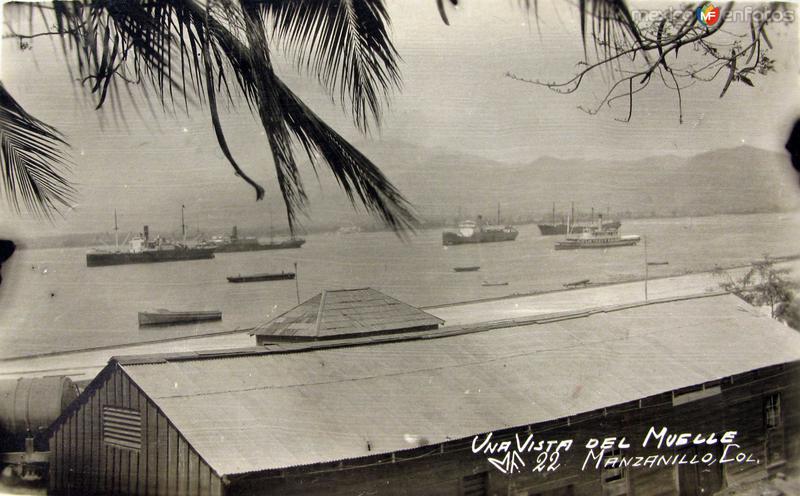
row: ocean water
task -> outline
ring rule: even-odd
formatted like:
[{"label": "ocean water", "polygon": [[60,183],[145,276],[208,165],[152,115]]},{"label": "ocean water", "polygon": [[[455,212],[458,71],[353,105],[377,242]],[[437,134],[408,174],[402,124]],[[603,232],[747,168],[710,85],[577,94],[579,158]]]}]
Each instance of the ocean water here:
[{"label": "ocean water", "polygon": [[[603,250],[554,251],[553,244],[561,237],[542,237],[535,225],[524,225],[515,242],[442,247],[440,230],[423,230],[406,243],[387,232],[340,235],[311,235],[302,249],[219,254],[212,260],[89,268],[85,266],[85,248],[20,250],[2,268],[3,282],[0,288],[0,358],[208,333],[253,327],[295,306],[298,292],[301,302],[324,289],[372,287],[416,306],[426,306],[561,288],[564,283],[586,279],[596,282],[621,281],[645,276],[644,244]],[[670,263],[647,268],[651,278],[748,263],[766,254],[776,257],[800,253],[800,213],[784,213],[623,221],[622,233],[645,236],[649,261]],[[137,311],[157,308],[176,310],[222,310],[223,321],[163,328],[138,328]],[[239,284],[228,283],[225,276],[295,269],[298,264],[298,280]],[[455,273],[453,267],[479,265],[479,272]],[[507,286],[483,287],[481,282],[509,282]]]}]

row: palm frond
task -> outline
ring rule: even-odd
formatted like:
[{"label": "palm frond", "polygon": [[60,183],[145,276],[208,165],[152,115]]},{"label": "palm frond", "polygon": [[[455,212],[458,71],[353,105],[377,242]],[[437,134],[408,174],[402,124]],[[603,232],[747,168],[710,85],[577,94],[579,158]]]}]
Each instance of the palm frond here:
[{"label": "palm frond", "polygon": [[[148,2],[103,0],[71,1],[55,0],[52,9],[57,31],[61,36],[65,57],[77,71],[78,75],[96,97],[97,108],[105,103],[111,83],[118,80],[143,86],[142,90],[153,89],[162,105],[172,102],[175,92],[186,97],[186,75],[188,75],[196,94],[202,94],[199,52],[190,55],[188,48],[197,46],[197,33],[192,30],[184,10],[186,2],[178,1]],[[187,55],[192,60],[194,71],[185,72]],[[181,64],[172,57],[179,57]]]},{"label": "palm frond", "polygon": [[275,37],[286,51],[295,56],[298,66],[305,69],[318,78],[321,83],[332,92],[339,94],[340,102],[350,104],[355,124],[362,130],[367,130],[371,116],[379,124],[386,95],[401,85],[398,64],[399,56],[388,33],[389,19],[383,0],[277,0],[265,4],[271,19]]},{"label": "palm frond", "polygon": [[[581,39],[586,53],[588,44],[587,39],[591,36],[592,43],[597,51],[607,54],[613,52],[615,48],[624,46],[633,40],[641,43],[642,37],[636,22],[631,13],[626,0],[578,0],[577,4],[580,20]],[[530,13],[531,7],[538,24],[539,17],[538,0],[517,0],[517,4],[525,11]],[[437,8],[443,22],[449,26],[449,21],[446,11],[444,0],[436,0]],[[449,0],[452,5],[458,5],[458,0]]]},{"label": "palm frond", "polygon": [[236,173],[253,187],[259,200],[265,190],[246,175],[228,148],[217,110],[217,95],[226,95],[233,104],[232,86],[238,87],[251,111],[258,115],[263,127],[291,227],[295,226],[297,213],[303,210],[307,200],[293,148],[294,139],[299,140],[315,165],[328,164],[352,203],[359,201],[396,230],[412,228],[416,220],[407,202],[375,166],[314,114],[284,85],[273,71],[268,43],[267,19],[276,20],[271,32],[287,39],[285,47],[305,53],[297,55],[326,86],[340,92],[341,100],[350,102],[355,122],[364,131],[370,116],[379,119],[384,99],[390,88],[400,85],[396,53],[387,32],[388,17],[381,0],[304,1],[289,2],[166,0],[155,2],[122,2],[111,0],[87,0],[75,2],[56,0],[53,9],[57,33],[61,35],[65,58],[96,98],[97,107],[102,106],[118,88],[138,86],[145,92],[152,90],[163,106],[174,104],[176,98],[203,102],[211,109],[213,127],[221,149]]},{"label": "palm frond", "polygon": [[276,78],[274,82],[280,98],[281,113],[285,117],[287,126],[303,146],[312,164],[324,163],[328,166],[354,206],[357,201],[365,205],[367,209],[400,234],[412,230],[419,224],[409,203],[385,176],[376,165],[322,120],[297,97],[283,82]]},{"label": "palm frond", "polygon": [[2,169],[2,177],[7,199],[18,213],[23,207],[31,213],[38,216],[50,218],[62,207],[69,207],[74,197],[74,190],[64,175],[65,170],[69,164],[69,159],[63,150],[67,145],[59,132],[26,112],[11,95],[0,81],[0,162]]},{"label": "palm frond", "polygon": [[[280,79],[274,72],[262,28],[263,12],[248,11],[246,5],[243,18],[223,25],[219,16],[208,16],[207,34],[225,65],[217,63],[218,70],[223,71],[228,67],[233,67],[238,83],[249,103],[258,114],[266,133],[280,189],[286,206],[289,225],[294,229],[298,213],[304,210],[307,199],[292,145],[292,136],[299,141],[315,169],[321,165],[327,165],[354,206],[359,202],[399,234],[412,229],[417,225],[416,217],[407,201],[375,165],[311,111]],[[244,33],[234,32],[230,27],[239,27]]]},{"label": "palm frond", "polygon": [[626,0],[580,0],[579,5],[580,12],[582,40],[585,48],[587,32],[586,25],[591,18],[591,31],[594,42],[595,48],[602,52],[607,56],[622,47],[627,45],[631,40],[641,43],[642,39],[637,25],[627,5]]}]

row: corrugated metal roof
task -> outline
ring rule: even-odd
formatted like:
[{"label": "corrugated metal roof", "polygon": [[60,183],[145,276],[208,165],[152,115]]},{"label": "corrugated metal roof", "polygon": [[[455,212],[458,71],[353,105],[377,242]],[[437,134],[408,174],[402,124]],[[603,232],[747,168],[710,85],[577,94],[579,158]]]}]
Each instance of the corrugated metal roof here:
[{"label": "corrugated metal roof", "polygon": [[800,334],[761,315],[732,294],[635,307],[571,319],[455,335],[437,339],[396,341],[371,345],[278,354],[265,354],[120,365],[159,407],[217,473],[225,475],[319,463],[385,453],[462,438],[486,432],[562,418],[776,364],[800,360]]},{"label": "corrugated metal roof", "polygon": [[371,288],[360,289],[327,290],[304,302],[269,322],[256,328],[252,334],[260,336],[285,337],[312,339],[328,339],[343,335],[354,335],[395,331],[423,327],[438,326],[443,320]]}]

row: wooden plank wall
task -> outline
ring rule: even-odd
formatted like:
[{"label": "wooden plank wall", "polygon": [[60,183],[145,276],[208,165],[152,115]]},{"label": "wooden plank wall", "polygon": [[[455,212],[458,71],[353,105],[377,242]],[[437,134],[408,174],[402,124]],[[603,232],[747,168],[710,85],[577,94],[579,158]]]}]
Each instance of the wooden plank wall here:
[{"label": "wooden plank wall", "polygon": [[[221,481],[167,420],[121,370],[117,369],[107,374],[106,380],[95,389],[87,392],[78,399],[80,405],[54,433],[50,440],[51,458],[49,492],[53,494],[76,495],[90,494],[177,495],[221,496],[224,492]],[[123,448],[105,443],[102,436],[102,408],[106,405],[137,410],[142,414],[142,441],[140,450]]]},{"label": "wooden plank wall", "polygon": [[[765,431],[763,407],[764,396],[781,391],[787,456],[795,460],[800,454],[800,376],[797,365],[764,369],[707,386],[720,386],[722,394],[673,407],[671,392],[631,403],[572,417],[569,426],[563,421],[533,425],[534,439],[574,439],[576,444],[562,460],[563,465],[556,471],[545,475],[531,473],[530,457],[523,472],[512,476],[504,475],[470,449],[471,440],[447,443],[442,454],[432,447],[397,454],[397,458],[418,457],[411,460],[393,462],[385,456],[335,464],[300,467],[276,473],[232,478],[229,495],[304,495],[308,494],[331,495],[366,494],[406,495],[410,494],[451,495],[459,494],[462,477],[485,471],[489,474],[490,494],[519,496],[566,493],[578,496],[603,494],[600,472],[593,469],[581,470],[586,453],[585,443],[590,437],[624,435],[633,446],[624,455],[672,454],[670,450],[657,450],[652,447],[642,448],[641,443],[650,427],[668,427],[672,433],[739,431],[736,440],[743,450],[764,461]],[[629,469],[626,476],[629,495],[665,496],[678,495],[678,469],[674,466],[646,469]],[[722,474],[723,487],[767,476],[768,468],[762,463],[745,465],[725,465]],[[524,430],[514,429],[504,436],[495,434],[495,440],[513,440],[515,431],[524,436]]]}]

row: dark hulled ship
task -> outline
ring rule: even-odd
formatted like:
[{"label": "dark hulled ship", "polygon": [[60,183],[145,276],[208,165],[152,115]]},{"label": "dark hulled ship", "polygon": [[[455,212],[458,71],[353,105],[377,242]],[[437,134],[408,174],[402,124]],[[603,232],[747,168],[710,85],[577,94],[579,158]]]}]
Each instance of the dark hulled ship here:
[{"label": "dark hulled ship", "polygon": [[271,241],[268,243],[261,243],[256,237],[239,237],[237,228],[235,225],[232,230],[231,236],[227,239],[220,237],[214,237],[209,245],[215,247],[215,253],[221,253],[283,249],[289,249],[300,248],[306,241],[301,238],[292,238],[281,241]]},{"label": "dark hulled ship", "polygon": [[116,265],[146,263],[171,262],[214,258],[214,247],[190,247],[180,243],[170,242],[158,237],[152,240],[150,239],[148,226],[144,226],[143,233],[134,237],[130,241],[130,247],[126,252],[118,249],[112,250],[92,250],[86,254],[86,261],[87,267],[92,267]]},{"label": "dark hulled ship", "polygon": [[[570,218],[573,223],[563,221],[561,222],[556,222],[555,204],[553,204],[552,223],[537,224],[542,236],[577,234],[581,233],[585,227],[594,227],[594,213],[592,213],[591,219],[589,225],[587,226],[574,223],[575,216],[573,203]],[[604,221],[600,227],[607,230],[618,230],[621,226],[620,221]]]}]

